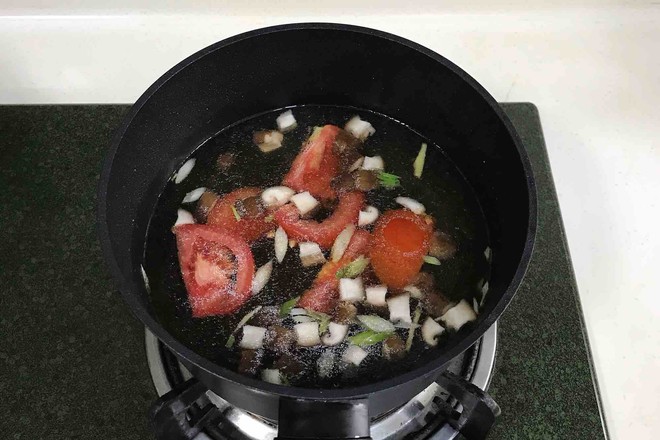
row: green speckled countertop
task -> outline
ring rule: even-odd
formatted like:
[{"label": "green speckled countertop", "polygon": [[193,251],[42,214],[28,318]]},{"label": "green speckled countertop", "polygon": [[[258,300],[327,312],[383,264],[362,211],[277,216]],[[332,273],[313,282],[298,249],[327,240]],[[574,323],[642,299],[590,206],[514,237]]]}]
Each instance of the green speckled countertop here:
[{"label": "green speckled countertop", "polygon": [[[124,106],[0,106],[0,151],[3,162],[0,173],[0,394],[0,434],[7,439],[56,439],[69,438],[138,439],[151,438],[145,411],[156,397],[143,352],[144,329],[124,305],[104,267],[95,229],[96,188],[102,159],[112,133],[128,107]],[[523,286],[500,321],[496,370],[490,391],[503,410],[491,435],[491,439],[604,439],[571,264],[567,252],[561,219],[536,109],[532,104],[504,104],[505,108],[528,148],[539,185],[539,233],[533,258]]]}]

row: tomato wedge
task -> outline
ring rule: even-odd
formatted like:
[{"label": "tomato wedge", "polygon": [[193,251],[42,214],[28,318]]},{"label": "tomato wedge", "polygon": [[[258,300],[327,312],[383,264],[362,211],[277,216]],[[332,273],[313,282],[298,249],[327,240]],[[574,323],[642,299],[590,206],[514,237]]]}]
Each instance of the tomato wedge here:
[{"label": "tomato wedge", "polygon": [[257,240],[270,230],[274,229],[274,225],[266,221],[267,212],[261,209],[257,214],[248,215],[243,215],[238,221],[232,208],[237,202],[260,196],[261,192],[260,188],[250,187],[244,187],[236,190],[222,197],[217,201],[208,215],[207,224],[216,226],[227,232],[239,235],[249,242],[253,242]]},{"label": "tomato wedge", "polygon": [[289,237],[293,238],[299,241],[310,241],[318,243],[321,247],[330,248],[339,233],[349,224],[357,224],[359,213],[365,201],[365,197],[363,193],[355,191],[346,193],[340,196],[337,208],[329,217],[320,223],[312,220],[306,220],[300,219],[300,215],[298,210],[294,205],[290,204],[284,206],[278,209],[274,214],[276,222],[285,230]]},{"label": "tomato wedge", "polygon": [[341,259],[336,262],[329,261],[325,263],[315,280],[311,288],[304,292],[298,303],[298,307],[308,308],[319,312],[328,313],[334,309],[337,303],[339,296],[338,289],[339,281],[336,277],[336,273],[340,268],[354,260],[361,255],[366,255],[371,237],[370,233],[360,229],[355,231],[351,240]]},{"label": "tomato wedge", "polygon": [[340,164],[339,158],[332,148],[335,139],[340,130],[337,126],[327,125],[321,128],[317,128],[304,145],[301,151],[294,160],[289,171],[283,180],[283,184],[297,191],[308,191],[315,197],[321,199],[334,199],[337,195],[331,184],[332,180],[338,175]]},{"label": "tomato wedge", "polygon": [[249,246],[241,237],[208,225],[192,224],[185,224],[174,227],[177,241],[179,262],[193,317],[200,317],[229,314],[241,307],[251,297],[251,285],[255,270],[253,256]]},{"label": "tomato wedge", "polygon": [[402,288],[408,285],[419,271],[423,263],[423,258],[428,252],[433,230],[432,225],[427,224],[422,216],[416,214],[408,210],[402,209],[387,211],[379,218],[374,228],[372,244],[370,250],[371,264],[378,278],[386,285],[393,288]]}]

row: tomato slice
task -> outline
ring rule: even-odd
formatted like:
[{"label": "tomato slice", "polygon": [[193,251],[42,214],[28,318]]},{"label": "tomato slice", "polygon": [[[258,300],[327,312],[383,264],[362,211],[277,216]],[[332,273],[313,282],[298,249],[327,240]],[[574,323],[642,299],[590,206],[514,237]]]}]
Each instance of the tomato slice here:
[{"label": "tomato slice", "polygon": [[260,188],[250,187],[246,187],[235,190],[224,196],[217,201],[208,215],[207,224],[216,226],[227,232],[239,235],[249,242],[253,242],[257,240],[270,230],[274,229],[274,225],[265,220],[267,213],[265,210],[256,215],[244,215],[238,221],[232,208],[239,201],[259,196],[261,192]]},{"label": "tomato slice", "polygon": [[355,231],[351,240],[341,259],[336,262],[330,261],[324,264],[321,270],[317,276],[312,287],[305,292],[298,303],[298,307],[309,308],[318,312],[329,313],[334,309],[337,303],[339,296],[338,289],[339,281],[336,277],[336,273],[340,268],[354,260],[361,255],[366,255],[371,237],[370,233],[360,229]]},{"label": "tomato slice", "polygon": [[229,314],[241,307],[251,297],[251,285],[255,270],[253,256],[249,246],[241,237],[209,225],[185,224],[174,227],[177,241],[179,262],[193,317],[200,317]]},{"label": "tomato slice", "polygon": [[380,217],[375,226],[370,251],[371,264],[378,278],[386,285],[393,288],[402,288],[409,284],[420,269],[423,263],[423,258],[428,252],[433,230],[432,225],[426,223],[423,217],[405,209],[387,211]]},{"label": "tomato slice", "polygon": [[298,210],[294,205],[290,204],[284,206],[278,209],[274,214],[276,222],[285,230],[289,237],[293,238],[299,241],[310,241],[318,243],[321,247],[330,248],[339,233],[349,224],[357,224],[359,213],[364,203],[365,197],[363,193],[356,191],[341,195],[336,209],[329,217],[320,223],[312,220],[302,220]]},{"label": "tomato slice", "polygon": [[297,191],[308,191],[315,197],[321,199],[334,199],[337,195],[331,184],[332,180],[339,174],[340,161],[338,156],[333,150],[332,145],[340,130],[337,126],[327,125],[319,129],[317,128],[304,145],[301,151],[294,160],[289,171],[283,180],[283,184]]}]

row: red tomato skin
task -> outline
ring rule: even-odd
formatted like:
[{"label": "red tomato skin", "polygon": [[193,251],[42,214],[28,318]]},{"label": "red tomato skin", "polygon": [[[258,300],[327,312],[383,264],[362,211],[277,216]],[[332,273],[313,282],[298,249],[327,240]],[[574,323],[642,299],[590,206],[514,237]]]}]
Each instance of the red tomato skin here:
[{"label": "red tomato skin", "polygon": [[[251,285],[255,270],[253,255],[249,246],[242,238],[212,226],[197,224],[185,224],[174,227],[174,233],[176,234],[179,262],[193,317],[201,317],[230,314],[240,308],[251,296]],[[204,259],[202,248],[225,247],[234,255],[237,272],[235,285],[229,280],[228,276],[217,275],[216,282],[210,281],[202,285],[198,283],[199,257]],[[219,272],[226,269],[216,265]],[[205,261],[205,265],[210,262]]]},{"label": "red tomato skin", "polygon": [[434,227],[426,222],[423,217],[405,209],[386,211],[378,220],[374,228],[372,242],[369,253],[372,266],[380,281],[389,287],[399,289],[408,285],[419,271],[423,263],[423,257],[428,253],[430,240]]},{"label": "red tomato skin", "polygon": [[335,308],[338,301],[339,295],[337,288],[337,283],[330,279],[328,280],[316,283],[303,294],[297,305],[299,307],[312,310],[323,313],[330,313]]},{"label": "red tomato skin", "polygon": [[289,237],[301,241],[310,241],[318,243],[320,246],[327,249],[331,247],[335,239],[344,228],[350,224],[357,224],[359,213],[365,201],[365,197],[363,193],[358,191],[353,191],[341,195],[336,209],[329,217],[320,223],[312,220],[306,220],[300,219],[300,214],[296,207],[291,204],[285,205],[278,209],[274,214],[275,220],[286,232]]},{"label": "red tomato skin", "polygon": [[310,137],[303,146],[301,151],[294,160],[289,171],[284,178],[283,184],[299,192],[308,191],[315,197],[319,199],[336,199],[336,191],[331,187],[332,180],[339,174],[340,161],[333,149],[333,143],[340,129],[332,125],[325,125],[315,137]]},{"label": "red tomato skin", "polygon": [[266,222],[265,218],[267,213],[254,217],[244,217],[237,221],[232,209],[232,207],[238,200],[261,195],[261,189],[254,187],[244,187],[233,191],[219,198],[208,215],[207,224],[219,227],[228,232],[239,235],[247,241],[251,243],[257,240],[274,228],[273,223]]}]

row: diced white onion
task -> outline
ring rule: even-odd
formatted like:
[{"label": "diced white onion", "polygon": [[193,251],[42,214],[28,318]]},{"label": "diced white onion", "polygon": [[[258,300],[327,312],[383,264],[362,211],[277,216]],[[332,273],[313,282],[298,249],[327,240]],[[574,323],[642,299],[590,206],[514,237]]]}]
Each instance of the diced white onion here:
[{"label": "diced white onion", "polygon": [[143,266],[141,264],[140,267],[144,283],[146,291],[149,293],[151,292],[149,280],[145,270]]},{"label": "diced white onion", "polygon": [[488,292],[489,288],[489,283],[487,282],[485,282],[481,289],[482,296],[480,302],[480,306],[483,306],[485,302],[486,296]]},{"label": "diced white onion", "polygon": [[395,322],[400,321],[408,323],[411,323],[412,321],[410,313],[410,294],[404,294],[388,299],[387,303],[390,315],[390,321]]},{"label": "diced white onion", "polygon": [[322,352],[317,361],[317,364],[319,377],[325,378],[331,376],[335,363],[335,356],[333,351],[330,349]]},{"label": "diced white onion", "polygon": [[280,370],[278,369],[264,369],[261,374],[262,379],[263,381],[275,384],[280,384],[282,383],[281,379]]},{"label": "diced white onion", "polygon": [[261,198],[264,204],[268,207],[278,207],[288,203],[291,198],[295,193],[294,190],[285,186],[275,186],[266,189],[261,193]]},{"label": "diced white onion", "polygon": [[375,156],[373,157],[365,156],[362,165],[362,169],[367,170],[384,170],[384,162],[381,156]]},{"label": "diced white onion", "polygon": [[279,130],[283,133],[295,129],[297,126],[297,122],[291,110],[281,113],[276,119],[277,126]]},{"label": "diced white onion", "polygon": [[197,201],[202,195],[206,190],[206,188],[205,187],[201,187],[187,193],[184,197],[182,201],[182,203],[191,203]]},{"label": "diced white onion", "polygon": [[421,330],[422,336],[424,340],[428,345],[433,346],[437,346],[438,342],[436,338],[444,332],[444,328],[439,324],[429,317],[428,316],[423,324]]},{"label": "diced white onion", "polygon": [[253,295],[258,294],[265,286],[269,280],[272,273],[273,265],[272,261],[268,261],[268,262],[259,268],[256,272],[253,279],[252,284],[251,290]]},{"label": "diced white onion", "polygon": [[440,318],[444,323],[446,327],[454,330],[458,330],[467,322],[475,320],[477,316],[474,310],[465,300],[461,300],[458,304],[446,311]]},{"label": "diced white onion", "polygon": [[421,299],[424,295],[424,294],[418,287],[413,285],[410,285],[405,287],[404,286],[403,290],[409,293],[411,297],[417,299]]},{"label": "diced white onion", "polygon": [[484,256],[489,263],[491,259],[491,248],[488,246],[487,246],[484,251]]},{"label": "diced white onion", "polygon": [[188,160],[183,164],[175,175],[175,184],[181,183],[189,174],[195,166],[196,159],[194,158]]},{"label": "diced white onion", "polygon": [[191,224],[195,223],[194,217],[193,217],[191,213],[187,211],[182,209],[178,209],[177,212],[177,219],[174,225],[175,226],[181,225],[184,224]]},{"label": "diced white onion", "polygon": [[416,214],[421,214],[425,213],[425,206],[419,202],[411,198],[407,197],[396,197],[395,202],[407,208]]},{"label": "diced white onion", "polygon": [[359,215],[358,224],[360,226],[365,226],[370,224],[376,221],[379,216],[379,211],[376,207],[369,205],[364,210],[360,211]]},{"label": "diced white onion", "polygon": [[266,329],[262,327],[253,326],[249,325],[245,325],[243,328],[243,336],[240,343],[240,348],[253,349],[258,349],[263,347],[263,341],[266,333]]},{"label": "diced white onion", "polygon": [[370,286],[365,289],[366,297],[367,302],[375,306],[386,306],[387,304],[385,299],[387,292],[387,287],[384,285],[379,285],[375,286]]},{"label": "diced white onion", "polygon": [[347,349],[344,353],[342,357],[343,360],[348,363],[351,363],[357,366],[365,359],[368,354],[365,350],[358,346],[354,345],[349,345]]},{"label": "diced white onion", "polygon": [[290,199],[294,204],[299,211],[301,215],[304,215],[311,211],[318,206],[319,202],[307,191],[293,195]]},{"label": "diced white onion", "polygon": [[351,173],[354,171],[355,171],[361,167],[364,161],[364,157],[362,156],[355,160],[355,162],[348,168],[348,172]]},{"label": "diced white onion", "polygon": [[339,234],[335,240],[331,249],[331,258],[334,263],[340,260],[349,244],[355,230],[355,225],[350,224]]},{"label": "diced white onion", "polygon": [[325,263],[326,260],[320,247],[317,243],[309,242],[300,242],[298,248],[299,246],[299,251],[301,262],[304,267],[307,267]]},{"label": "diced white onion", "polygon": [[355,116],[346,123],[344,129],[357,138],[363,141],[369,136],[374,134],[375,130],[369,122],[362,120],[359,116]]},{"label": "diced white onion", "polygon": [[283,228],[279,227],[275,230],[274,243],[275,255],[278,262],[281,263],[285,257],[288,247],[288,238],[286,233]]},{"label": "diced white onion", "polygon": [[357,318],[361,322],[363,326],[370,330],[381,333],[390,332],[394,332],[395,328],[391,322],[384,319],[379,316],[375,315],[358,315]]},{"label": "diced white onion", "polygon": [[479,304],[475,296],[474,298],[473,296],[472,301],[473,299],[472,303],[474,311],[477,313],[479,312]]},{"label": "diced white onion", "polygon": [[303,308],[295,307],[291,309],[290,314],[291,316],[306,315],[307,315],[307,311]]},{"label": "diced white onion", "polygon": [[341,278],[339,284],[340,298],[342,301],[346,301],[351,302],[360,301],[364,298],[365,292],[363,286],[362,279],[360,278],[350,279],[352,278]]},{"label": "diced white onion", "polygon": [[258,145],[259,149],[264,153],[268,153],[277,149],[281,147],[283,139],[283,134],[278,131],[272,130],[265,134],[263,143]]},{"label": "diced white onion", "polygon": [[338,324],[339,323],[330,322],[328,328],[328,332],[322,337],[322,341],[324,345],[329,346],[334,346],[338,344],[343,341],[346,336],[348,332],[348,325]]},{"label": "diced white onion", "polygon": [[319,323],[315,321],[311,321],[313,322],[308,322],[296,324],[294,327],[297,337],[297,341],[298,345],[307,347],[310,346],[319,345],[321,342],[319,335]]}]

